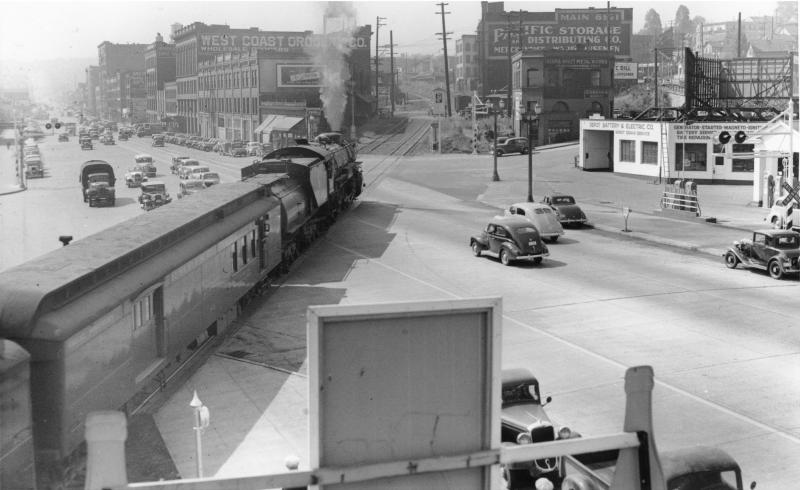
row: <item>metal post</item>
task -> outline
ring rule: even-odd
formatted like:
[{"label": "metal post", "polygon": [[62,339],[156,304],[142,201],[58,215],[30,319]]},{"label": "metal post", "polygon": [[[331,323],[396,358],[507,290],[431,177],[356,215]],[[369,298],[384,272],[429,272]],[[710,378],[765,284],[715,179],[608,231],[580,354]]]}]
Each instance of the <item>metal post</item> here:
[{"label": "metal post", "polygon": [[190,405],[194,410],[194,426],[196,442],[196,456],[197,478],[203,478],[202,451],[202,432],[209,424],[209,412],[207,407],[205,407],[199,398],[195,389]]},{"label": "metal post", "polygon": [[391,83],[390,87],[391,109],[391,116],[394,117],[395,107],[395,73],[394,66],[393,43],[393,31],[390,30],[390,61]]},{"label": "metal post", "polygon": [[532,157],[533,153],[532,138],[532,133],[531,128],[533,120],[528,113],[526,118],[528,133],[527,132],[528,150],[528,191],[527,202],[533,202],[533,176]]},{"label": "metal post", "polygon": [[498,172],[497,163],[497,158],[496,143],[498,138],[497,135],[497,117],[498,109],[493,107],[492,110],[494,118],[493,149],[493,172],[492,181],[496,182],[500,180]]}]

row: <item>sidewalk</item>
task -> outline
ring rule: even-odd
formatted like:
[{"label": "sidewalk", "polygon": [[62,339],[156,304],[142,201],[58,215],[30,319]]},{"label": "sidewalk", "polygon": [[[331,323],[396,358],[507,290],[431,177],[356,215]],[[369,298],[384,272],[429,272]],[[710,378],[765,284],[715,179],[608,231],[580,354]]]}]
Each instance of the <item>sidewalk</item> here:
[{"label": "sidewalk", "polygon": [[20,184],[20,180],[17,174],[16,152],[13,144],[8,149],[4,145],[0,147],[0,195],[13,193],[25,190]]}]

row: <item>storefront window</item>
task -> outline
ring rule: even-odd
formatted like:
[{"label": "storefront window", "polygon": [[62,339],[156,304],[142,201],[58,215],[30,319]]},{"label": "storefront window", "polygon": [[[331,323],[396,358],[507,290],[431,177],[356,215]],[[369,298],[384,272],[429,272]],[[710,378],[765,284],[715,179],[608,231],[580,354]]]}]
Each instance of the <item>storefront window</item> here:
[{"label": "storefront window", "polygon": [[[752,158],[743,159],[737,158],[732,158],[732,172],[754,172],[754,159]],[[754,144],[732,144],[732,151],[734,154],[739,153],[748,153],[752,154],[754,150]]]},{"label": "storefront window", "polygon": [[629,140],[620,140],[620,162],[635,162],[635,141]]},{"label": "storefront window", "polygon": [[707,144],[701,143],[677,143],[675,152],[676,158],[675,169],[679,171],[707,171]]},{"label": "storefront window", "polygon": [[641,163],[646,164],[658,164],[658,142],[652,142],[642,141],[642,159]]}]

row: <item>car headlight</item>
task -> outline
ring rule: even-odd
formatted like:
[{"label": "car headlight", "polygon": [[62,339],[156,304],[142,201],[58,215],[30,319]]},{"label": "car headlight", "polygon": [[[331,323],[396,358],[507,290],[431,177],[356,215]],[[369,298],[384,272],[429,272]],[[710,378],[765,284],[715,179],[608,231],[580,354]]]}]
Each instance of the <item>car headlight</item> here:
[{"label": "car headlight", "polygon": [[530,444],[532,443],[532,439],[530,434],[528,433],[520,433],[516,438],[516,442],[521,445],[524,444]]},{"label": "car headlight", "polygon": [[568,439],[571,437],[572,433],[570,428],[566,426],[564,426],[559,429],[558,434],[558,438],[561,439]]}]

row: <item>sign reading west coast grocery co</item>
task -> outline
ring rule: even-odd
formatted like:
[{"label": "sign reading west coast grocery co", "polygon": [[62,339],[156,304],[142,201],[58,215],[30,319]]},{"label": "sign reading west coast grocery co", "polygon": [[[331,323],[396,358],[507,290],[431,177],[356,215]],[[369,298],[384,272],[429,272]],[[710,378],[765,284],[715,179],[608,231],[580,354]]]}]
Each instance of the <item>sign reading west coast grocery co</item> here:
[{"label": "sign reading west coast grocery co", "polygon": [[[570,51],[609,51],[617,54],[630,55],[630,44],[632,28],[632,8],[614,8],[609,10],[603,9],[556,9],[554,13],[532,13],[528,15],[523,14],[521,43],[525,51],[543,51],[547,50]],[[508,57],[509,43],[508,31],[511,31],[510,47],[512,54],[520,50],[519,21],[512,19],[511,26],[505,21],[487,22],[489,50],[489,59],[499,59]]]},{"label": "sign reading west coast grocery co", "polygon": [[199,50],[203,53],[243,52],[255,49],[275,53],[301,53],[316,49],[333,48],[344,51],[369,48],[368,38],[361,36],[329,35],[325,36],[306,32],[255,32],[251,30],[233,30],[229,32],[217,34],[207,33],[200,34],[198,38]]}]

